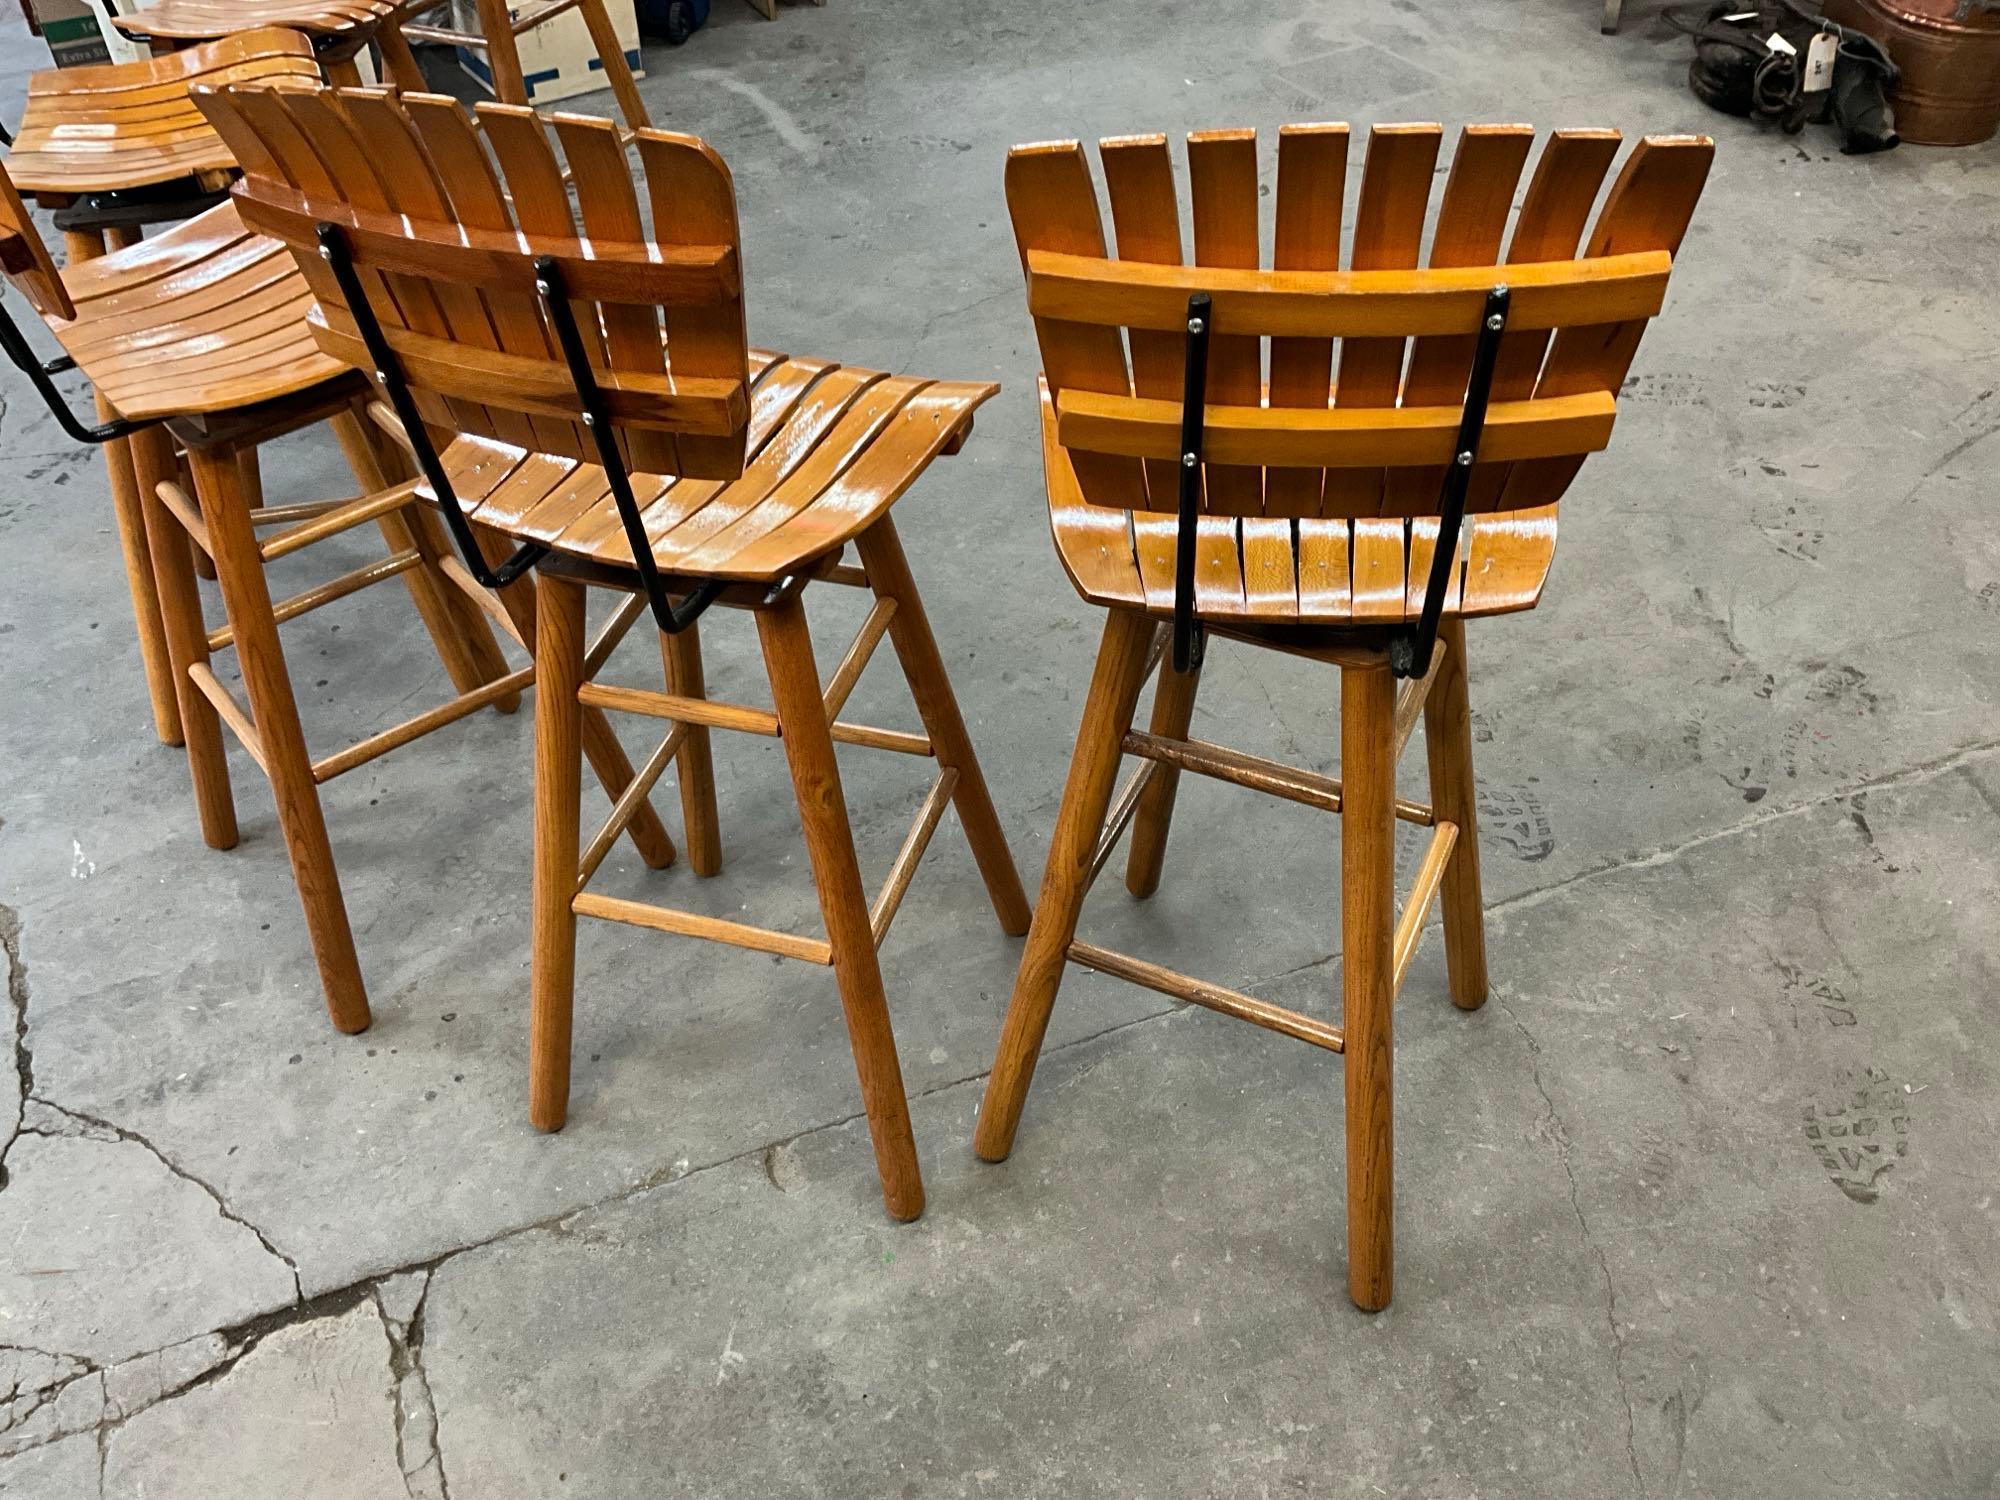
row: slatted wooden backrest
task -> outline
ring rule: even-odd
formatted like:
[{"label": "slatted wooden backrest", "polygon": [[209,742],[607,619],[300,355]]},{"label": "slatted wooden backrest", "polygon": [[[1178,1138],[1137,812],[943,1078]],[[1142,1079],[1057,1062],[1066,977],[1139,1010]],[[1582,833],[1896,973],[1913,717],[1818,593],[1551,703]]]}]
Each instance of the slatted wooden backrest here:
[{"label": "slatted wooden backrest", "polygon": [[46,317],[67,320],[76,313],[45,243],[4,166],[0,164],[0,259],[8,278],[34,308]]},{"label": "slatted wooden backrest", "polygon": [[[236,196],[245,223],[290,245],[319,302],[311,321],[322,350],[365,371],[372,367],[361,334],[320,248],[318,225],[336,225],[424,419],[444,436],[467,432],[570,458],[597,459],[571,373],[538,297],[536,265],[546,258],[560,274],[627,464],[639,472],[733,479],[743,468],[749,404],[738,226],[731,175],[717,154],[695,137],[646,129],[637,137],[655,227],[647,234],[617,129],[609,121],[482,103],[474,119],[449,98],[364,89],[238,87],[198,93],[198,101],[245,168]],[[575,176],[575,214],[550,135],[551,128]]]},{"label": "slatted wooden backrest", "polygon": [[1647,137],[1630,154],[1579,256],[1577,248],[1620,138],[1612,131],[1559,131],[1545,144],[1517,214],[1513,197],[1534,140],[1529,126],[1470,126],[1461,134],[1424,254],[1441,129],[1435,125],[1376,126],[1368,139],[1345,269],[1341,267],[1341,229],[1349,137],[1344,125],[1285,126],[1278,139],[1275,232],[1268,260],[1260,247],[1257,143],[1253,131],[1202,131],[1187,138],[1193,264],[1184,263],[1180,205],[1165,136],[1113,138],[1100,143],[1117,249],[1108,252],[1088,158],[1076,141],[1018,147],[1009,157],[1006,188],[1061,442],[1090,504],[1134,510],[1175,508],[1188,296],[1211,295],[1203,506],[1209,513],[1280,518],[1435,515],[1446,461],[1452,456],[1485,296],[1498,283],[1510,287],[1511,303],[1470,508],[1529,508],[1557,500],[1585,456],[1608,442],[1617,394],[1647,321],[1660,309],[1673,259],[1704,183],[1714,147],[1706,137]]}]

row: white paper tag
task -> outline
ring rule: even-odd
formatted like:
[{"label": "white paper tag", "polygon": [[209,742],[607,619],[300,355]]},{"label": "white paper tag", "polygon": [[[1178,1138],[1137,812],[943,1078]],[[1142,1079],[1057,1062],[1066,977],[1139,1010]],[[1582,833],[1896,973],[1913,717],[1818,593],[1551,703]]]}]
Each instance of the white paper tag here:
[{"label": "white paper tag", "polygon": [[1802,90],[1809,93],[1828,89],[1832,86],[1840,39],[1834,33],[1823,32],[1816,35],[1809,45],[1803,75]]},{"label": "white paper tag", "polygon": [[1767,50],[1775,55],[1781,53],[1788,56],[1797,56],[1797,48],[1787,40],[1779,33],[1775,31],[1766,40]]}]

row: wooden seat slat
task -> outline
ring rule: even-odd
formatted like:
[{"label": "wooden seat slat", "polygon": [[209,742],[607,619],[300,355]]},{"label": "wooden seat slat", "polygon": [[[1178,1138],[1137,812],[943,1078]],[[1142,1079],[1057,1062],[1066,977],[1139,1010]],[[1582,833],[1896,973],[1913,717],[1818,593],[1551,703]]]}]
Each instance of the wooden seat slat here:
[{"label": "wooden seat slat", "polygon": [[27,101],[7,163],[18,190],[51,198],[134,189],[200,173],[229,171],[236,164],[231,152],[191,99],[191,89],[199,84],[255,80],[317,80],[318,70],[309,40],[296,31],[269,28],[246,31],[199,47],[136,62],[47,71],[30,75]]}]

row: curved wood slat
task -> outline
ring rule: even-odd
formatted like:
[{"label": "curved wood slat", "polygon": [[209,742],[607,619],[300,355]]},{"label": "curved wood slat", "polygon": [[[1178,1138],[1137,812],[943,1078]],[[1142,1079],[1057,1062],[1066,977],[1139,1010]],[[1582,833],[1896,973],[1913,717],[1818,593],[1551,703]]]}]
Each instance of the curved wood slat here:
[{"label": "curved wood slat", "polygon": [[319,352],[305,317],[312,295],[283,247],[247,235],[232,201],[67,277],[77,305],[74,319],[51,324],[61,344],[117,413],[132,420],[218,413],[293,396],[349,374],[347,366]]},{"label": "curved wood slat", "polygon": [[[998,387],[893,377],[805,360],[779,360],[763,366],[758,391],[759,416],[765,425],[753,460],[739,480],[718,484],[635,475],[635,487],[657,564],[666,573],[761,581],[793,574],[857,537],[886,512],[938,453],[962,438],[974,412]],[[601,564],[629,568],[632,556],[601,468],[547,454],[525,454],[485,440],[461,438],[443,456],[455,490],[475,519]]]},{"label": "curved wood slat", "polygon": [[117,29],[129,35],[184,41],[201,41],[224,37],[248,28],[279,26],[314,35],[330,36],[369,31],[397,13],[397,0],[153,0],[150,5],[116,17]]},{"label": "curved wood slat", "polygon": [[[1393,340],[1395,336],[1460,335],[1474,329],[1495,276],[1492,267],[1324,272],[1273,270],[1226,271],[1158,265],[1031,250],[1027,256],[1030,311],[1040,318],[1059,318],[1078,326],[1184,330],[1188,295],[1199,290],[1212,294],[1214,331],[1309,339]],[[1672,258],[1664,252],[1642,252],[1507,267],[1505,279],[1512,293],[1509,328],[1539,329],[1653,316],[1663,303]]]},{"label": "curved wood slat", "polygon": [[[1362,469],[1393,465],[1443,464],[1452,455],[1461,415],[1459,406],[1395,407],[1377,410],[1342,408],[1316,410],[1210,405],[1204,415],[1204,450],[1212,464]],[[1490,406],[1481,454],[1491,462],[1600,451],[1608,442],[1617,406],[1610,393],[1600,391],[1569,397],[1499,403]],[[1067,448],[1148,459],[1171,458],[1179,451],[1181,403],[1069,390],[1057,398],[1058,438]]]},{"label": "curved wood slat", "polygon": [[190,90],[198,85],[249,81],[318,80],[318,69],[309,40],[297,31],[267,28],[244,32],[201,46],[137,62],[41,72],[30,77],[28,99],[9,159],[9,172],[19,190],[48,197],[125,190],[235,167],[234,155],[192,100]]},{"label": "curved wood slat", "polygon": [[[742,476],[750,407],[733,188],[719,157],[694,138],[647,130],[637,138],[653,198],[655,231],[645,229],[618,129],[608,122],[563,114],[546,119],[524,106],[481,105],[470,119],[454,102],[430,95],[399,101],[382,90],[205,91],[200,102],[226,135],[254,137],[240,199],[246,224],[288,244],[322,304],[312,323],[322,350],[365,371],[373,366],[344,294],[320,258],[319,225],[335,223],[426,425],[585,461],[600,455],[572,371],[544,314],[539,287],[554,265],[627,467],[729,482]],[[558,135],[578,189],[579,223],[549,129]]]}]

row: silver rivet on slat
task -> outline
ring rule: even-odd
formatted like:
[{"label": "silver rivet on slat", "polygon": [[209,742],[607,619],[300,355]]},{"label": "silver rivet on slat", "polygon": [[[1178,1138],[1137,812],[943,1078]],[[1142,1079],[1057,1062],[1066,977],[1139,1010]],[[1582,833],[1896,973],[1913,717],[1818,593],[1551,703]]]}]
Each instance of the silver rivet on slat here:
[{"label": "silver rivet on slat", "polygon": [[1504,325],[1504,320],[1498,313],[1486,318],[1485,327],[1492,331],[1500,331]]},{"label": "silver rivet on slat", "polygon": [[320,252],[322,258],[330,262],[333,258],[333,252],[330,246],[322,246]]},{"label": "silver rivet on slat", "polygon": [[581,421],[587,427],[594,427],[594,416],[587,412],[582,414]]},{"label": "silver rivet on slat", "polygon": [[1470,450],[1464,450],[1458,453],[1456,461],[1461,467],[1469,467],[1475,462],[1475,454]]},{"label": "silver rivet on slat", "polygon": [[1192,452],[1184,453],[1182,460],[1184,467],[1192,469],[1197,466],[1199,460],[1198,455]]},{"label": "silver rivet on slat", "polygon": [[1204,330],[1204,321],[1199,318],[1189,319],[1188,326],[1188,333],[1199,336]]}]

